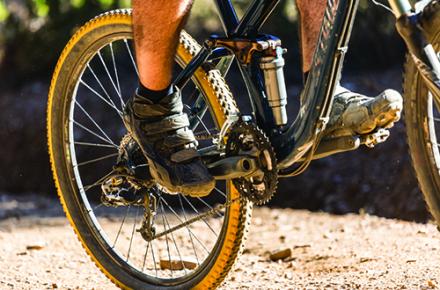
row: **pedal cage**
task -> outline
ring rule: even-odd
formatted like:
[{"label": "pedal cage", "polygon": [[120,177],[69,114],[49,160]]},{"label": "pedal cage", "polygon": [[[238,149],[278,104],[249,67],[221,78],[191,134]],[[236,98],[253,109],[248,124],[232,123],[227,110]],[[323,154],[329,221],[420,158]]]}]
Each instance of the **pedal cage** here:
[{"label": "pedal cage", "polygon": [[386,141],[390,135],[390,131],[387,129],[383,128],[379,128],[372,133],[365,135],[361,136],[361,143],[370,148],[374,148],[376,144],[382,143]]}]

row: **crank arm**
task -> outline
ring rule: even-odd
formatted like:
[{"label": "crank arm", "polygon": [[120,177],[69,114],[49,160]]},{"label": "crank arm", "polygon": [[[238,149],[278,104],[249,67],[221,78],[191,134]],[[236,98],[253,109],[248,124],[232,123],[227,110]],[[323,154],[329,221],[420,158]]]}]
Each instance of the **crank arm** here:
[{"label": "crank arm", "polygon": [[243,156],[235,156],[231,157],[228,157],[214,162],[207,165],[208,170],[211,174],[217,180],[227,180],[250,176],[255,173],[258,169],[257,161],[253,157]]}]

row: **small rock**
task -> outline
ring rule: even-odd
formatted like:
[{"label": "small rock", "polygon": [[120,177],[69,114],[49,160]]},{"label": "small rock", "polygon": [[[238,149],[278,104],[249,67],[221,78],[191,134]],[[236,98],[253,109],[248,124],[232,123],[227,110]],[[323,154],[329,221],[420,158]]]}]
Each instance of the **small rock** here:
[{"label": "small rock", "polygon": [[247,254],[251,253],[251,250],[249,248],[245,248],[242,253],[243,254]]},{"label": "small rock", "polygon": [[52,289],[57,289],[58,287],[59,286],[55,283],[52,283],[51,287],[52,285]]},{"label": "small rock", "polygon": [[160,266],[162,270],[167,270],[165,269],[172,270],[180,270],[187,269],[191,270],[196,268],[197,266],[197,262],[190,258],[184,258],[180,259],[179,257],[171,257],[171,259],[161,259],[160,262]]},{"label": "small rock", "polygon": [[290,248],[286,248],[286,249],[277,250],[272,252],[269,257],[272,261],[276,261],[287,258],[291,257],[292,253],[291,249]]},{"label": "small rock", "polygon": [[308,248],[312,247],[310,246],[312,245],[306,244],[304,245],[297,245],[293,246],[293,249]]},{"label": "small rock", "polygon": [[27,245],[26,248],[28,250],[42,250],[45,246],[45,244],[43,243],[34,243],[36,244]]},{"label": "small rock", "polygon": [[297,265],[295,262],[291,261],[286,267],[286,268],[291,269],[295,269]]},{"label": "small rock", "polygon": [[285,259],[282,261],[287,262],[295,261],[299,258],[296,257],[290,257]]},{"label": "small rock", "polygon": [[361,257],[360,259],[360,263],[363,263],[373,261],[374,259],[366,257]]},{"label": "small rock", "polygon": [[429,280],[427,281],[428,287],[433,288],[437,288],[437,284],[433,281],[431,280]]},{"label": "small rock", "polygon": [[292,278],[293,280],[293,276],[292,272],[288,271],[289,272],[285,273],[284,277],[287,279],[291,280]]},{"label": "small rock", "polygon": [[18,256],[27,255],[27,252],[25,251],[23,252],[21,252],[17,253]]},{"label": "small rock", "polygon": [[417,261],[414,259],[410,259],[405,262],[407,263],[413,263]]}]

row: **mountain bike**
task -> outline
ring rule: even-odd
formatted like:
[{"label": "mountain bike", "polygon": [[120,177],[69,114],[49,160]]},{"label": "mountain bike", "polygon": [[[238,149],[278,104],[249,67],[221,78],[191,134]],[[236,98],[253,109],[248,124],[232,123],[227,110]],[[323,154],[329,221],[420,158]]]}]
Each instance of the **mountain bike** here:
[{"label": "mountain bike", "polygon": [[[71,39],[62,53],[55,70],[49,94],[48,113],[48,143],[55,183],[66,214],[84,248],[104,274],[119,287],[134,289],[206,289],[216,287],[224,280],[240,253],[250,224],[253,205],[266,203],[276,191],[278,178],[298,175],[306,170],[312,160],[355,149],[362,145],[371,147],[385,140],[390,132],[382,127],[365,136],[352,136],[322,141],[322,133],[328,123],[335,87],[339,80],[359,0],[329,0],[311,70],[301,95],[301,108],[291,123],[286,112],[287,95],[284,80],[282,42],[275,36],[259,32],[279,1],[275,0],[254,0],[242,18],[238,18],[230,0],[215,0],[224,30],[224,36],[210,36],[201,46],[187,32],[182,32],[175,61],[177,67],[173,82],[182,92],[186,112],[199,143],[200,154],[217,182],[216,189],[206,198],[192,198],[179,194],[169,195],[149,176],[147,163],[136,143],[127,132],[122,121],[123,107],[137,86],[138,74],[133,51],[131,10],[117,10],[100,15],[80,28]],[[408,48],[404,85],[405,99],[405,119],[410,150],[416,173],[430,210],[436,221],[440,222],[440,153],[436,135],[440,100],[440,1],[421,1],[413,7],[405,0],[390,0],[389,4],[397,19],[396,26]],[[234,61],[237,65],[247,89],[252,111],[249,115],[241,114],[240,109],[224,78]]]}]

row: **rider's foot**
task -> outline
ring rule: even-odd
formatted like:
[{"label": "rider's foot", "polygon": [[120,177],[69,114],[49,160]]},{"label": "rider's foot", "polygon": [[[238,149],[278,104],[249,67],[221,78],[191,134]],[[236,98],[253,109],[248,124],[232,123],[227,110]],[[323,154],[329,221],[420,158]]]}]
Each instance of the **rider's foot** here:
[{"label": "rider's foot", "polygon": [[159,102],[154,102],[136,93],[128,102],[124,114],[124,123],[141,148],[148,161],[150,171],[156,182],[170,192],[179,192],[190,196],[199,197],[208,195],[213,189],[215,185],[215,181],[202,161],[197,151],[197,142],[192,131],[188,128],[189,122],[187,115],[182,113],[183,107],[180,91],[175,88],[175,92],[163,98]]},{"label": "rider's foot", "polygon": [[391,128],[400,118],[403,105],[403,100],[401,95],[396,91],[390,89],[386,90],[376,97],[369,97],[356,93],[350,91],[344,88],[338,87],[336,93],[328,126],[324,133],[324,138],[329,139],[345,136],[354,135],[365,135],[373,132],[378,128]]}]

